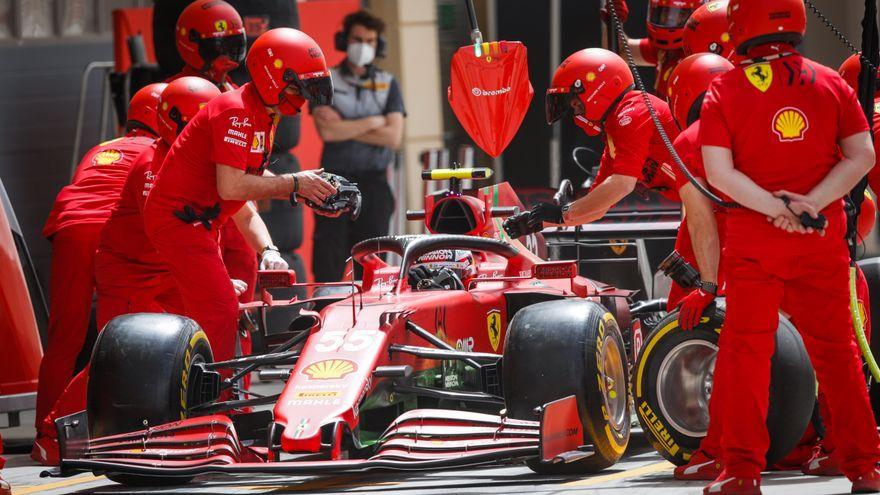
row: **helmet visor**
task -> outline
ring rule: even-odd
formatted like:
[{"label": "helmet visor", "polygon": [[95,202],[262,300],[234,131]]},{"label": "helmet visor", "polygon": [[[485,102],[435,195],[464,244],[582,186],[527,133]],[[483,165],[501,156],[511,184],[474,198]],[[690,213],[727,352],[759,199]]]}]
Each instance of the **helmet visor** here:
[{"label": "helmet visor", "polygon": [[208,64],[221,56],[227,56],[230,60],[239,64],[244,61],[246,50],[246,38],[244,32],[228,36],[213,38],[204,38],[198,40],[199,54]]},{"label": "helmet visor", "polygon": [[671,7],[651,7],[649,14],[649,22],[656,27],[670,29],[683,28],[695,9]]},{"label": "helmet visor", "polygon": [[578,88],[562,88],[554,87],[547,90],[545,97],[545,110],[547,123],[552,124],[564,117],[573,113],[572,100],[583,90]]},{"label": "helmet visor", "polygon": [[298,88],[302,97],[308,101],[313,106],[320,106],[332,104],[333,96],[333,86],[329,71],[322,71],[298,75],[290,69],[286,69],[284,75],[284,80],[290,86]]}]

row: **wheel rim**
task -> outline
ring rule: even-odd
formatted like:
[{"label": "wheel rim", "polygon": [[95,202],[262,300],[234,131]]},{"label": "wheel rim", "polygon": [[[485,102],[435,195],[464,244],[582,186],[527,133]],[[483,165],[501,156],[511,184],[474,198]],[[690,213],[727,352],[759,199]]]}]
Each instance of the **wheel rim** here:
[{"label": "wheel rim", "polygon": [[711,394],[714,368],[718,347],[706,340],[688,340],[677,345],[663,358],[657,378],[657,394],[660,410],[670,426],[680,433],[694,437],[700,437],[706,434],[709,422],[708,405]]},{"label": "wheel rim", "polygon": [[603,345],[602,366],[600,371],[603,388],[603,397],[608,413],[610,426],[617,431],[622,431],[628,419],[627,414],[627,385],[621,350],[613,336],[609,335],[605,337]]}]

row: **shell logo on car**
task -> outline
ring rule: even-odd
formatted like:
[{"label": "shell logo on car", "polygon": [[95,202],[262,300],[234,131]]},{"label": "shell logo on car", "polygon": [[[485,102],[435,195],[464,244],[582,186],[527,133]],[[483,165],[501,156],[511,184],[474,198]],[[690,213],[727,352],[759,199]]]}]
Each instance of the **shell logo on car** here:
[{"label": "shell logo on car", "polygon": [[809,123],[804,113],[799,109],[792,107],[785,107],[777,112],[774,118],[773,130],[781,141],[799,141],[803,139],[805,133],[809,127]]},{"label": "shell logo on car", "polygon": [[313,363],[306,367],[303,373],[313,380],[323,380],[340,379],[355,371],[357,367],[355,363],[351,361],[343,359],[330,359]]}]

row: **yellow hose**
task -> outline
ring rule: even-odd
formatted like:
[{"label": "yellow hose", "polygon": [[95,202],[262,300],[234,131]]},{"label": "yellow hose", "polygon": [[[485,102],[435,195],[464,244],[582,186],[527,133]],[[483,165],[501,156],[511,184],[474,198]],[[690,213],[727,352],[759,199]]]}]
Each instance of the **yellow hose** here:
[{"label": "yellow hose", "polygon": [[858,302],[856,284],[856,266],[850,268],[849,286],[850,292],[850,306],[854,330],[857,341],[863,357],[868,365],[874,380],[880,383],[880,370],[872,353],[864,331],[864,324]]}]

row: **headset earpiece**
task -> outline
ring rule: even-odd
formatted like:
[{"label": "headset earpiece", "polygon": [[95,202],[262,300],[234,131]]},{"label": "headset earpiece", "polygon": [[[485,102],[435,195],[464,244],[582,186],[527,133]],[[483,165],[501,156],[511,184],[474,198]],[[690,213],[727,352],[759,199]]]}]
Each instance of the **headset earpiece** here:
[{"label": "headset earpiece", "polygon": [[376,53],[376,58],[384,58],[386,54],[386,42],[383,36],[378,36],[377,40]]},{"label": "headset earpiece", "polygon": [[347,50],[347,36],[345,31],[337,31],[334,35],[334,47],[337,51],[346,52]]}]

